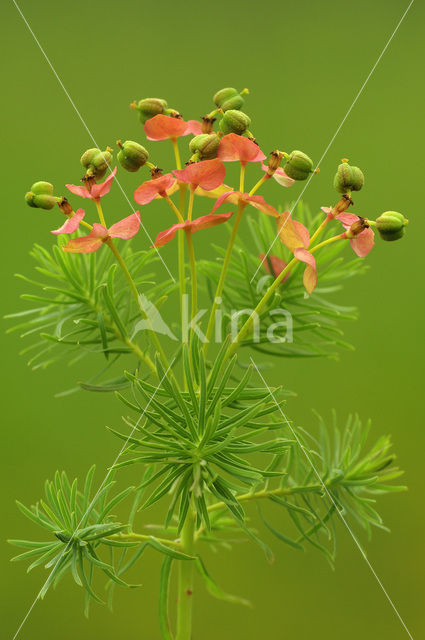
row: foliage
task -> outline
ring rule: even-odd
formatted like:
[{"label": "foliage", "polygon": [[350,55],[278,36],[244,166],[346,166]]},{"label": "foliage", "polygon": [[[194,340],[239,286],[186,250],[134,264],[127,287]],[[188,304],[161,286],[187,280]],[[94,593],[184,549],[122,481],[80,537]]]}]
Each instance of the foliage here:
[{"label": "foliage", "polygon": [[[338,325],[339,321],[357,319],[357,309],[353,306],[343,306],[333,301],[334,295],[342,290],[345,281],[365,272],[368,267],[361,258],[355,257],[347,261],[342,254],[345,248],[343,243],[337,244],[317,256],[317,262],[321,282],[311,295],[307,296],[304,290],[302,270],[296,268],[292,277],[283,283],[261,318],[258,342],[254,342],[250,335],[240,344],[254,349],[261,354],[283,357],[338,357],[337,347],[352,349],[351,345],[342,339],[343,332]],[[251,239],[249,245],[246,238],[236,240],[227,276],[227,286],[222,294],[223,328],[224,336],[230,331],[231,319],[236,310],[255,308],[275,278],[261,266],[259,255],[275,255],[288,264],[291,252],[279,241],[273,219],[267,216],[251,216],[246,212]],[[217,286],[225,251],[222,246],[212,245],[218,256],[216,260],[201,260],[198,267],[206,278],[207,290],[212,300]],[[289,315],[293,333],[292,340],[284,339],[271,342],[268,332],[273,322],[283,321],[286,330],[288,324],[280,311],[282,307]],[[300,200],[295,209],[297,219],[311,231],[317,227],[320,215],[313,216],[308,206]],[[323,239],[329,238],[332,234],[330,229],[323,234]],[[296,203],[292,203],[288,207],[291,211]]]},{"label": "foliage", "polygon": [[[190,403],[191,391],[178,393],[172,382],[167,382],[157,390],[152,400],[150,385],[131,375],[133,390],[147,402],[143,427],[125,420],[140,437],[117,435],[127,440],[129,459],[116,467],[140,462],[146,466],[143,479],[138,488],[130,487],[109,498],[114,482],[110,477],[92,497],[91,487],[95,468],[90,469],[81,492],[76,479],[71,483],[64,471],[45,485],[45,499],[28,508],[18,502],[19,508],[26,517],[44,529],[49,539],[45,541],[12,540],[8,542],[27,550],[12,560],[30,560],[29,571],[42,564],[50,573],[40,592],[41,598],[69,572],[86,594],[86,614],[91,599],[102,602],[93,589],[94,575],[98,570],[108,577],[109,600],[111,605],[114,584],[130,587],[122,578],[150,547],[164,556],[161,576],[160,613],[162,627],[166,624],[166,598],[172,563],[176,561],[193,562],[208,591],[215,597],[247,605],[246,600],[224,593],[213,580],[199,554],[187,555],[180,545],[181,524],[192,497],[197,510],[196,539],[214,548],[228,549],[243,536],[260,546],[270,561],[274,554],[262,537],[267,531],[290,548],[303,551],[305,543],[320,551],[333,564],[336,551],[336,523],[340,517],[349,527],[360,526],[370,534],[372,527],[386,529],[374,505],[378,495],[404,490],[403,486],[390,484],[403,473],[394,465],[390,438],[384,435],[370,448],[365,447],[371,424],[363,426],[357,416],[349,416],[341,429],[334,414],[330,429],[319,416],[320,429],[317,440],[306,432],[274,421],[260,427],[253,419],[273,414],[269,392],[248,385],[248,371],[241,384],[228,388],[229,372],[223,378],[222,408],[232,409],[231,427],[214,400],[221,388],[213,383],[204,388],[205,403],[200,399],[196,412]],[[133,533],[133,523],[138,511],[147,509],[162,498],[169,503],[164,523],[153,527],[157,535]],[[182,431],[182,415],[193,424],[202,406],[205,418],[198,421],[206,427],[202,432]],[[115,507],[133,495],[126,524],[119,523],[113,514]],[[245,458],[252,453],[267,453],[270,462],[261,469],[254,468]],[[259,518],[260,534],[243,507],[256,502]],[[211,373],[211,380],[216,380],[221,371],[219,365]],[[139,415],[142,408],[124,400]],[[288,521],[283,526],[282,511],[288,515]],[[203,378],[199,362],[199,383]],[[279,521],[279,525],[270,522],[269,518]],[[151,494],[142,499],[148,488]]]},{"label": "foliage", "polygon": [[[84,386],[88,389],[112,391],[119,385],[128,386],[124,376],[103,382],[100,386],[98,381],[123,354],[131,354],[140,359],[142,352],[133,335],[140,311],[128,296],[125,282],[109,252],[71,255],[61,251],[64,244],[62,235],[50,252],[36,243],[31,254],[36,263],[35,269],[40,281],[21,275],[16,276],[41,292],[22,294],[21,298],[33,305],[30,309],[5,316],[17,322],[8,332],[19,331],[22,338],[30,339],[32,343],[21,351],[21,355],[30,355],[28,363],[34,370],[41,369],[66,358],[72,365],[96,354],[104,355],[104,363],[97,374]],[[155,283],[155,273],[152,269],[158,258],[154,251],[133,251],[127,243],[123,254],[136,285],[144,288],[147,300],[159,308],[176,286],[172,280],[165,280]]]}]

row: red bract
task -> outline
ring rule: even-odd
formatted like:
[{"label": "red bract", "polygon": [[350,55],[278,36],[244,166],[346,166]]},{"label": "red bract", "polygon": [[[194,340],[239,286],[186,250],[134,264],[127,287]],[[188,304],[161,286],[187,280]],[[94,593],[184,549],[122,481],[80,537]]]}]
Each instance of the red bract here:
[{"label": "red bract", "polygon": [[[276,278],[286,268],[287,264],[284,260],[274,255],[270,255],[260,254],[259,257],[264,265],[266,271],[270,274],[270,273]],[[281,281],[284,282],[290,277],[290,273],[288,272]]]},{"label": "red bract", "polygon": [[303,282],[307,293],[312,293],[317,284],[317,271],[315,258],[308,250],[310,239],[309,233],[306,227],[299,222],[291,219],[291,213],[288,211],[280,215],[277,222],[279,235],[282,241],[293,253],[295,258],[303,262],[307,265],[304,271]]},{"label": "red bract", "polygon": [[[372,228],[366,228],[359,234],[352,238],[349,238],[350,244],[357,256],[364,257],[371,251],[374,245],[374,234]],[[345,212],[341,213],[336,216],[333,216],[331,207],[321,207],[322,211],[329,216],[336,217],[342,224],[345,229],[349,230],[352,225],[359,220],[358,216],[352,213]]]},{"label": "red bract", "polygon": [[[295,180],[286,175],[285,171],[280,167],[278,167],[271,176],[268,175],[269,178],[272,177],[282,186],[289,187],[294,184]],[[264,172],[268,172],[269,168],[268,166],[262,162],[261,167]]]},{"label": "red bract", "polygon": [[144,205],[149,203],[159,195],[163,197],[167,196],[167,191],[172,188],[176,181],[172,174],[170,173],[163,176],[146,181],[139,186],[134,193],[134,198],[137,203],[141,205]]},{"label": "red bract", "polygon": [[159,233],[153,245],[155,247],[160,247],[170,242],[175,236],[179,229],[184,229],[189,230],[191,234],[203,229],[207,229],[226,222],[233,214],[233,212],[227,212],[229,213],[215,214],[209,214],[198,218],[192,221],[187,220],[182,223],[177,223],[171,226],[170,228]]},{"label": "red bract", "polygon": [[180,118],[168,116],[162,114],[158,114],[152,118],[148,119],[144,125],[146,135],[149,140],[154,140],[177,139],[178,137],[185,136],[190,134],[197,135],[202,132],[202,126],[200,122],[194,120],[186,121]]},{"label": "red bract", "polygon": [[240,161],[244,166],[248,162],[260,162],[266,158],[256,143],[245,137],[233,133],[223,136],[220,142],[217,155],[222,161]]},{"label": "red bract", "polygon": [[111,174],[106,178],[104,182],[98,183],[91,186],[91,187],[78,185],[66,184],[66,186],[73,194],[78,195],[85,198],[89,198],[95,200],[99,199],[105,195],[109,193],[111,186],[113,180],[115,176],[117,171],[117,167],[115,167]]},{"label": "red bract", "polygon": [[233,203],[236,204],[240,202],[251,205],[262,212],[270,216],[277,218],[279,215],[275,208],[267,203],[262,196],[251,196],[247,193],[243,193],[239,191],[228,191],[220,196],[217,200],[211,212],[212,213],[218,208],[219,208],[224,201],[228,200]]},{"label": "red bract", "polygon": [[96,251],[101,247],[104,242],[111,238],[129,239],[136,235],[140,226],[140,214],[138,211],[133,214],[114,224],[109,229],[98,223],[94,223],[93,228],[88,236],[71,239],[63,248],[63,251],[77,253],[88,253]]},{"label": "red bract", "polygon": [[216,159],[206,160],[190,164],[184,170],[174,170],[173,173],[179,181],[190,184],[193,191],[199,186],[206,191],[208,191],[215,189],[223,183],[225,176],[225,167],[222,161],[217,158]]},{"label": "red bract", "polygon": [[68,218],[64,224],[60,228],[51,231],[51,233],[57,235],[65,233],[70,234],[74,233],[78,228],[81,221],[85,215],[85,211],[82,209],[78,209],[73,216]]}]

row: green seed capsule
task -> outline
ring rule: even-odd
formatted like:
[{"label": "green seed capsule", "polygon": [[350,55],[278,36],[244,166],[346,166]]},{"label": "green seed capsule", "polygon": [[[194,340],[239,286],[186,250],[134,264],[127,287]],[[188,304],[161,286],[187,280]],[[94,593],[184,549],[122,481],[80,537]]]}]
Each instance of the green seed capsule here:
[{"label": "green seed capsule", "polygon": [[199,160],[212,159],[217,156],[217,151],[219,146],[220,140],[219,136],[214,133],[212,134],[201,134],[196,136],[190,141],[189,146],[190,150],[193,154],[197,153]]},{"label": "green seed capsule", "polygon": [[48,210],[52,209],[56,205],[56,200],[53,195],[54,191],[54,188],[52,184],[44,181],[40,181],[33,184],[30,191],[25,196],[25,201],[30,207]]},{"label": "green seed capsule", "polygon": [[237,110],[241,109],[244,103],[244,99],[240,94],[235,88],[224,88],[216,93],[213,98],[213,100],[217,107],[221,108],[223,112],[230,110]]},{"label": "green seed capsule", "polygon": [[407,223],[407,221],[402,214],[394,211],[386,211],[376,220],[376,227],[381,237],[385,241],[394,241],[400,239],[404,234],[404,229]]},{"label": "green seed capsule", "polygon": [[122,148],[117,155],[118,160],[123,168],[130,172],[135,172],[145,164],[149,157],[148,151],[141,145],[133,141],[127,141],[123,143],[119,142],[116,143]]},{"label": "green seed capsule", "polygon": [[104,177],[108,168],[111,164],[112,158],[110,151],[106,150],[103,152],[96,148],[91,148],[84,152],[80,160],[81,164],[86,170],[86,175],[91,176],[97,180],[99,180]]},{"label": "green seed capsule", "polygon": [[357,167],[351,166],[346,162],[344,162],[339,165],[334,178],[334,188],[340,193],[346,193],[349,191],[360,191],[364,184],[364,176],[362,171]]},{"label": "green seed capsule", "polygon": [[251,119],[244,112],[232,109],[225,112],[220,122],[220,129],[224,135],[228,134],[233,133],[240,135],[246,132],[249,128],[251,124]]},{"label": "green seed capsule", "polygon": [[149,119],[159,114],[163,114],[168,105],[164,99],[154,98],[146,98],[141,100],[137,103],[135,107],[139,112],[139,117],[142,124],[143,124]]},{"label": "green seed capsule", "polygon": [[54,188],[52,184],[48,182],[42,181],[38,181],[31,186],[31,191],[35,194],[39,195],[43,194],[44,195],[48,195],[52,196],[54,193]]},{"label": "green seed capsule", "polygon": [[298,150],[294,150],[290,155],[283,168],[286,174],[291,178],[295,180],[305,180],[312,173],[314,168],[313,161],[304,153]]},{"label": "green seed capsule", "polygon": [[91,148],[91,149],[86,150],[81,157],[80,160],[81,165],[85,168],[88,169],[97,155],[101,153],[99,149],[95,148]]},{"label": "green seed capsule", "polygon": [[28,205],[34,208],[41,208],[46,210],[50,210],[55,206],[56,202],[55,198],[52,196],[44,194],[37,195],[32,192],[28,192],[25,196],[25,200]]}]

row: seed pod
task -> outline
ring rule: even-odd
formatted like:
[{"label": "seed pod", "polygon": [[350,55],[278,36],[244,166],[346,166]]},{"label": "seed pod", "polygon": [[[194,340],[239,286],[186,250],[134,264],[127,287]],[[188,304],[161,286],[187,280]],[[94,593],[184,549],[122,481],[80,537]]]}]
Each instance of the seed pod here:
[{"label": "seed pod", "polygon": [[87,169],[92,163],[95,157],[100,153],[101,153],[99,149],[95,148],[90,148],[83,153],[80,159],[80,162],[83,167]]},{"label": "seed pod", "polygon": [[40,181],[33,184],[30,191],[25,196],[25,200],[28,205],[34,208],[41,208],[47,210],[53,209],[57,201],[53,195],[54,189],[52,184],[44,181]]},{"label": "seed pod", "polygon": [[289,156],[283,168],[287,176],[295,180],[305,180],[313,171],[313,161],[304,153],[298,150],[294,150]]},{"label": "seed pod", "polygon": [[120,140],[116,142],[121,148],[117,155],[118,160],[123,168],[130,172],[135,172],[146,163],[149,157],[148,151],[141,145],[133,141],[127,141],[122,144]]},{"label": "seed pod", "polygon": [[48,195],[52,196],[54,193],[54,188],[52,184],[48,182],[44,181],[38,181],[31,186],[31,190],[34,194],[41,195]]},{"label": "seed pod", "polygon": [[136,103],[134,107],[136,109],[139,111],[139,117],[142,124],[143,124],[149,119],[159,114],[163,114],[168,105],[166,100],[158,98],[145,98]]},{"label": "seed pod", "polygon": [[230,110],[237,110],[241,109],[244,103],[244,99],[240,94],[235,88],[224,88],[216,93],[213,98],[214,103],[216,104],[218,108],[221,108],[223,112]]},{"label": "seed pod", "polygon": [[381,237],[385,241],[394,241],[404,236],[404,229],[407,223],[407,221],[402,214],[394,211],[386,211],[377,218],[376,223],[376,227]]},{"label": "seed pod", "polygon": [[213,133],[214,134],[200,134],[196,136],[190,141],[189,146],[190,150],[193,154],[197,154],[200,160],[211,159],[215,158],[217,154],[218,147],[220,142],[220,138],[217,134]]},{"label": "seed pod", "polygon": [[346,193],[350,191],[360,191],[364,184],[364,176],[362,171],[357,167],[351,166],[346,162],[344,162],[339,165],[334,178],[334,188],[340,193]]},{"label": "seed pod", "polygon": [[249,128],[251,123],[251,119],[244,112],[233,109],[230,109],[224,113],[223,117],[220,122],[220,129],[224,135],[228,134],[233,133],[240,135],[246,132]]},{"label": "seed pod", "polygon": [[91,148],[84,152],[80,160],[81,164],[86,170],[86,175],[94,178],[97,180],[101,179],[105,174],[112,161],[112,156],[109,150],[101,151],[96,148]]}]

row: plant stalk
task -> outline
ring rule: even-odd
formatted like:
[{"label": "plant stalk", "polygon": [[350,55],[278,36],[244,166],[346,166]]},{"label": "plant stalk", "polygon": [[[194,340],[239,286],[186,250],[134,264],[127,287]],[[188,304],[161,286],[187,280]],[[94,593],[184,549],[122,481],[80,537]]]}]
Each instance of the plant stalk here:
[{"label": "plant stalk", "polygon": [[[219,280],[215,294],[210,314],[206,332],[206,340],[204,346],[204,353],[207,354],[210,340],[215,324],[215,315],[221,294],[223,290],[228,269],[233,250],[234,245],[240,224],[242,219],[242,215],[246,205],[246,203],[239,201],[235,220],[225,255]],[[245,180],[245,165],[241,162],[240,173],[240,180],[239,189],[242,194],[244,190]]]},{"label": "plant stalk", "polygon": [[[194,573],[194,565],[193,561],[183,560],[179,562],[178,589],[177,620],[177,631],[176,640],[191,640],[192,634],[193,587]],[[195,527],[195,518],[193,512],[189,509],[181,534],[181,547],[183,552],[189,555],[193,555]]]},{"label": "plant stalk", "polygon": [[[228,347],[225,358],[227,360],[233,355],[240,345],[241,342],[246,336],[250,330],[253,322],[256,317],[260,317],[266,307],[269,300],[283,280],[286,275],[291,272],[291,271],[299,261],[298,259],[294,257],[276,278],[257,305],[240,330],[232,343]],[[328,239],[318,244],[310,249],[310,253],[313,253],[325,246],[345,238],[343,233]]]}]

